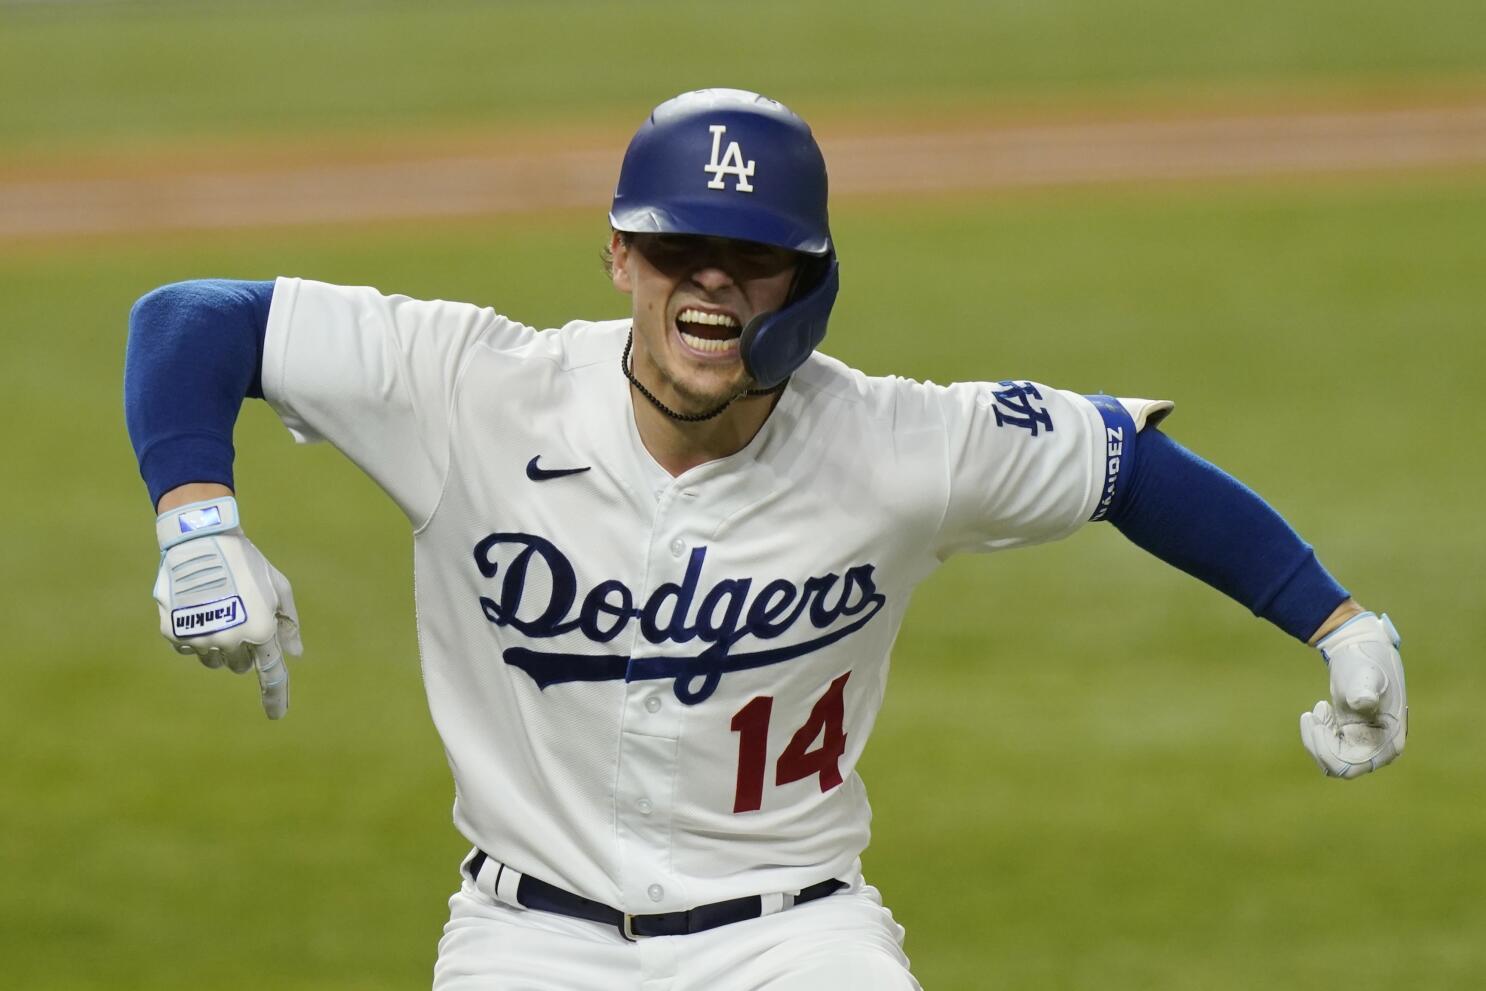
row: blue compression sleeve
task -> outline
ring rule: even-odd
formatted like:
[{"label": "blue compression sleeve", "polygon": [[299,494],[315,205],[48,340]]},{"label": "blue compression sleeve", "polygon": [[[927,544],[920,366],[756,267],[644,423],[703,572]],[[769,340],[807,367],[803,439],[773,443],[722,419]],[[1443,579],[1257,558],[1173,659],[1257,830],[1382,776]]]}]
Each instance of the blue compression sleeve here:
[{"label": "blue compression sleeve", "polygon": [[1137,454],[1107,516],[1127,538],[1153,555],[1214,587],[1304,642],[1348,595],[1319,562],[1312,549],[1260,496],[1215,466],[1194,455],[1156,429],[1150,427],[1138,435]]},{"label": "blue compression sleeve", "polygon": [[233,486],[233,428],[244,397],[262,397],[261,366],[274,283],[221,280],[198,280],[163,286],[141,297],[131,309],[124,381],[125,418],[134,451],[153,506],[166,491],[188,482],[214,482]]}]

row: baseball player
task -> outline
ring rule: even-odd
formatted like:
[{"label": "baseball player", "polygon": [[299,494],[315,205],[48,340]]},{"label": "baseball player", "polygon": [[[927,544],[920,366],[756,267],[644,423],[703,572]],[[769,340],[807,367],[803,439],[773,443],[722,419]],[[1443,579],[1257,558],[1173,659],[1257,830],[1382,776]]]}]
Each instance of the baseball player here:
[{"label": "baseball player", "polygon": [[299,442],[327,440],[351,458],[405,513],[413,530],[419,643],[429,703],[455,778],[454,823],[471,845],[434,968],[436,989],[915,989],[898,926],[860,870],[870,813],[857,767],[882,699],[889,654],[913,588],[953,552],[998,550],[1066,537],[1088,521],[1109,520],[1138,545],[1221,590],[1296,638],[1317,645],[1329,667],[1329,698],[1301,717],[1301,740],[1324,774],[1348,779],[1386,764],[1404,749],[1407,713],[1398,638],[1387,618],[1363,610],[1261,498],[1155,429],[1171,403],[1082,395],[1015,378],[947,385],[866,376],[818,352],[840,283],[823,158],[806,123],[782,105],[747,91],[719,89],[683,94],[656,107],[626,150],[610,214],[612,284],[631,298],[631,317],[538,331],[489,309],[306,281],[177,283],[146,294],[133,309],[125,385],[128,427],[156,510],[161,561],[154,592],[165,639],[209,666],[256,672],[266,714],[279,719],[290,701],[284,654],[301,650],[291,586],[249,540],[233,494],[231,427],[244,396],[266,398]]}]

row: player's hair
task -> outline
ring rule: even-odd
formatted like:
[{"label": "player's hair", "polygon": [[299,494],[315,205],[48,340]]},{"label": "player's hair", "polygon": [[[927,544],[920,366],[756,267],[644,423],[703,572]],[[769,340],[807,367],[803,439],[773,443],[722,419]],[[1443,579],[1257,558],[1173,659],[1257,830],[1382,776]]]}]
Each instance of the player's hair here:
[{"label": "player's hair", "polygon": [[[613,234],[617,232],[611,228],[611,238],[605,241],[600,252],[600,257],[607,275],[613,277],[614,263],[611,245]],[[634,235],[629,232],[618,232],[622,242],[627,246],[632,243]]]}]

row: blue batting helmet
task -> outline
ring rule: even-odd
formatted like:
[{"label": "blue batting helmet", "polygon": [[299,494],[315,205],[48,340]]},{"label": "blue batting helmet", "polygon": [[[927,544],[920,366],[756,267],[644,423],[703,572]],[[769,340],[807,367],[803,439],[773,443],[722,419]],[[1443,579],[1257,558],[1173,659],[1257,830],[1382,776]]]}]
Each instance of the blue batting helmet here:
[{"label": "blue batting helmet", "polygon": [[755,317],[744,330],[739,344],[743,362],[760,387],[771,388],[792,374],[824,338],[829,315],[839,287],[839,274],[827,213],[828,182],[824,159],[807,124],[784,105],[752,92],[733,89],[706,89],[682,94],[659,105],[635,134],[625,154],[610,213],[612,228],[622,232],[702,235],[750,241],[786,248],[810,256],[790,300],[782,309]]}]

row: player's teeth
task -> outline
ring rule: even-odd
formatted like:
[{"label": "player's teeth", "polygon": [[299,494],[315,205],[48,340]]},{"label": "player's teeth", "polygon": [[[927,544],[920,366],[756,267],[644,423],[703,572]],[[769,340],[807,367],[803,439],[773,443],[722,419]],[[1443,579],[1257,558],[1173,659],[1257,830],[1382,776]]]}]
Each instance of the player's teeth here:
[{"label": "player's teeth", "polygon": [[708,352],[720,352],[729,350],[734,347],[736,339],[714,340],[695,336],[682,331],[681,336],[687,345],[697,350]]},{"label": "player's teeth", "polygon": [[678,317],[678,322],[730,327],[737,327],[737,322],[731,315],[691,310],[682,312]]}]

